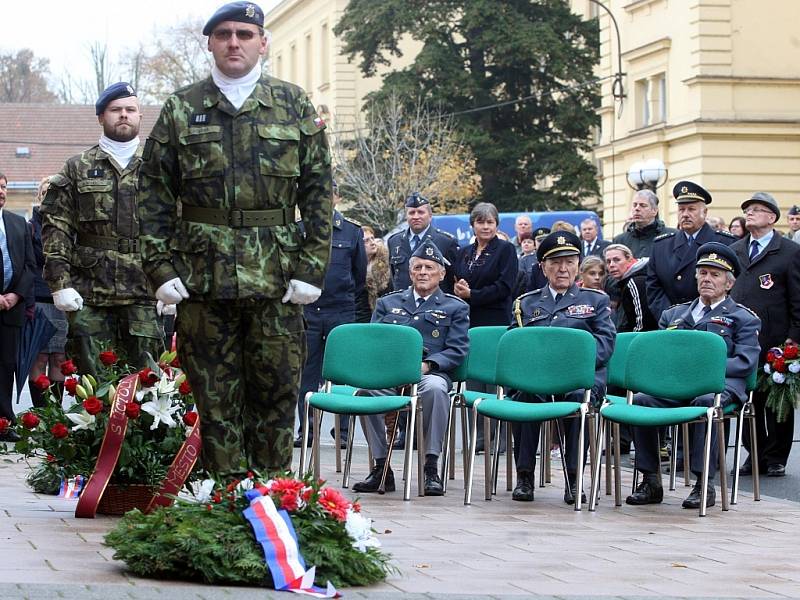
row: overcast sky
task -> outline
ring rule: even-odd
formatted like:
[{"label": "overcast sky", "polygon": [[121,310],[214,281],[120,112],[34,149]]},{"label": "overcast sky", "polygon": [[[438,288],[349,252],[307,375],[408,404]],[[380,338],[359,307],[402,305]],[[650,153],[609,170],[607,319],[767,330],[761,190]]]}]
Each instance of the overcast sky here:
[{"label": "overcast sky", "polygon": [[[224,4],[225,0],[134,0],[124,3],[113,0],[76,0],[69,2],[62,0],[16,0],[2,2],[2,31],[0,35],[0,50],[5,52],[31,48],[36,56],[50,59],[51,78],[57,82],[66,69],[71,69],[74,79],[93,78],[88,47],[95,42],[107,42],[109,51],[115,59],[124,48],[136,48],[140,42],[146,44],[154,30],[195,16],[205,20],[218,8]],[[278,4],[280,0],[262,0],[258,3],[266,13]]]}]

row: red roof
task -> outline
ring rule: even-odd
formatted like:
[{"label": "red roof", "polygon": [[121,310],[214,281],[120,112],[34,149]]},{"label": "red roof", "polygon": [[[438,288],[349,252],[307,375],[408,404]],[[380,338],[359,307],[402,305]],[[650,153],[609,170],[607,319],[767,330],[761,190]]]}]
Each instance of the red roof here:
[{"label": "red roof", "polygon": [[[7,175],[9,183],[22,182],[37,182],[42,178],[59,172],[68,158],[96,144],[102,131],[97,119],[93,105],[73,105],[18,103],[0,103],[0,172]],[[144,106],[140,138],[143,142],[158,117],[161,106]],[[17,157],[17,149],[21,147],[27,147],[31,153],[26,157]]]}]

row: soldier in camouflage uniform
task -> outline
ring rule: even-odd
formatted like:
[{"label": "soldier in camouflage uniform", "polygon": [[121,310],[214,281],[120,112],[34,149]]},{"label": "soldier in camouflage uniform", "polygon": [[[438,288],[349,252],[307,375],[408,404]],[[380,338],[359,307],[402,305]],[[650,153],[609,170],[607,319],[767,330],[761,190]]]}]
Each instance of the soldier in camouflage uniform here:
[{"label": "soldier in camouflage uniform", "polygon": [[[322,122],[302,89],[261,73],[260,58],[266,51],[262,10],[252,3],[238,2],[222,6],[203,28],[215,61],[211,77],[176,92],[167,100],[147,142],[141,176],[142,249],[146,271],[161,301],[182,302],[176,326],[179,354],[193,388],[202,424],[204,466],[212,472],[230,476],[254,468],[270,473],[291,468],[294,413],[305,350],[301,305],[315,301],[320,295],[331,244],[332,196],[329,152]],[[294,219],[296,207],[300,210],[305,237]]]},{"label": "soldier in camouflage uniform", "polygon": [[41,207],[43,248],[46,258],[43,276],[52,291],[55,307],[68,313],[69,331],[66,354],[75,361],[80,372],[98,372],[100,351],[112,348],[125,360],[136,367],[145,366],[147,352],[156,357],[164,350],[163,333],[152,292],[143,271],[139,249],[139,220],[137,206],[137,186],[141,157],[138,134],[141,116],[135,92],[129,84],[121,82],[109,86],[97,100],[96,111],[104,132],[98,144],[68,160],[60,173],[50,178],[50,186]]}]

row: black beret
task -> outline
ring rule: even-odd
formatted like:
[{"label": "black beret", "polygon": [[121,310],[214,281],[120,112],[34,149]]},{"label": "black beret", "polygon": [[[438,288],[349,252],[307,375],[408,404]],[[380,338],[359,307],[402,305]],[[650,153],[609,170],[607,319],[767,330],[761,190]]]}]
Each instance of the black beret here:
[{"label": "black beret", "polygon": [[680,181],[673,187],[673,196],[678,204],[702,201],[706,204],[711,204],[712,200],[711,194],[700,185],[690,181]]},{"label": "black beret", "polygon": [[420,243],[410,257],[415,257],[433,261],[445,267],[449,266],[451,264],[444,257],[434,242],[428,237],[421,243]]},{"label": "black beret", "polygon": [[418,192],[414,192],[407,197],[405,202],[405,206],[411,208],[417,208],[426,205],[430,204],[429,200],[423,196]]},{"label": "black beret", "polygon": [[744,210],[753,203],[759,203],[766,207],[776,215],[776,219],[780,219],[780,210],[776,201],[771,194],[764,192],[756,192],[750,196],[752,197],[741,204],[741,209]]},{"label": "black beret", "polygon": [[696,266],[709,266],[732,272],[734,276],[738,276],[740,271],[740,264],[736,255],[728,246],[719,242],[709,242],[702,245],[698,250],[696,256]]},{"label": "black beret", "polygon": [[541,236],[549,234],[551,232],[550,228],[544,227],[539,227],[534,230],[533,229],[532,235],[534,239],[535,239]]},{"label": "black beret", "polygon": [[579,256],[581,253],[581,244],[579,239],[573,232],[557,231],[549,234],[545,239],[541,241],[537,249],[537,258],[539,262],[549,258],[555,258],[565,256]]},{"label": "black beret", "polygon": [[257,5],[251,2],[231,2],[218,9],[212,16],[205,25],[202,31],[203,35],[209,36],[217,25],[222,22],[229,21],[253,24],[263,28],[264,24],[264,14],[261,8]]},{"label": "black beret", "polygon": [[101,93],[96,103],[96,115],[102,114],[110,102],[121,98],[134,97],[137,95],[133,87],[128,82],[119,82],[110,85]]}]

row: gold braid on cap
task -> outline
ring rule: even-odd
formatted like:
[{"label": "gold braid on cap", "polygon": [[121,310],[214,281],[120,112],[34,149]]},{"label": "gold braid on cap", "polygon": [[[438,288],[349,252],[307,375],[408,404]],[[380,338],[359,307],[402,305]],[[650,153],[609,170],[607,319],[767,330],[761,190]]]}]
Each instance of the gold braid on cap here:
[{"label": "gold braid on cap", "polygon": [[521,296],[516,299],[514,307],[514,312],[518,326],[523,327],[522,315],[521,306]]}]

